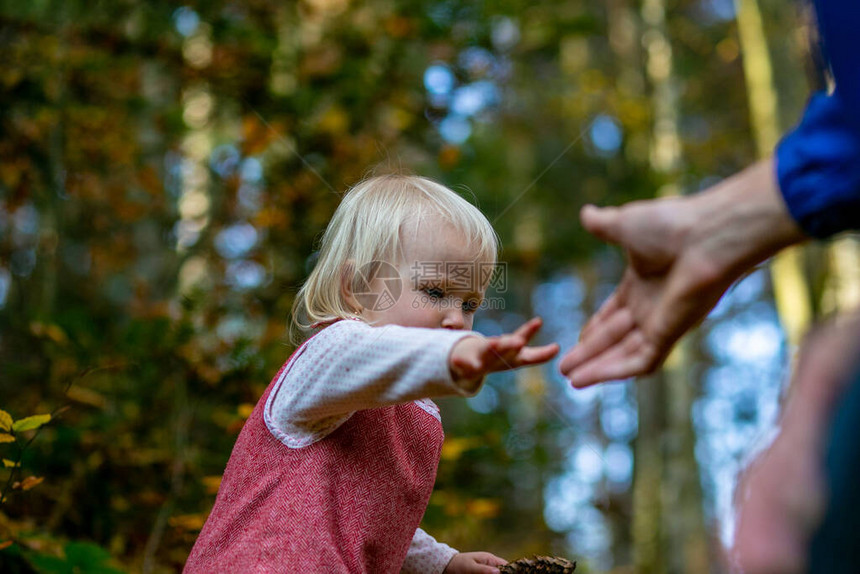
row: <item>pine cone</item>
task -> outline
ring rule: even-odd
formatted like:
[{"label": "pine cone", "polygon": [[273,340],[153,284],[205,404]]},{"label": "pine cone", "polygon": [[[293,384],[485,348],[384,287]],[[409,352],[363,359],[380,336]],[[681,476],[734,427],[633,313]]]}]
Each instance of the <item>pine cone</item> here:
[{"label": "pine cone", "polygon": [[501,567],[500,570],[501,574],[572,574],[576,567],[576,563],[559,557],[535,556],[532,558],[522,558]]}]

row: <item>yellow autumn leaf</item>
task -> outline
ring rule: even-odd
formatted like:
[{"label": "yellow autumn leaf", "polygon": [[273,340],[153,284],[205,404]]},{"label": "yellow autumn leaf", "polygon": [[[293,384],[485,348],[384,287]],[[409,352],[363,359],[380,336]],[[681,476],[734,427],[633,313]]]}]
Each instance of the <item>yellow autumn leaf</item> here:
[{"label": "yellow autumn leaf", "polygon": [[0,443],[8,443],[15,442],[15,437],[10,434],[4,433],[0,433]]},{"label": "yellow autumn leaf", "polygon": [[42,414],[28,417],[15,421],[12,425],[12,430],[15,432],[22,432],[36,429],[51,421],[51,414]]},{"label": "yellow autumn leaf", "polygon": [[28,491],[44,481],[44,477],[30,476],[20,482],[16,481],[13,485],[13,489],[20,489],[24,491]]},{"label": "yellow autumn leaf", "polygon": [[457,460],[466,451],[477,447],[481,445],[483,441],[480,438],[474,437],[468,438],[449,438],[445,440],[442,448],[441,457],[443,460],[450,461]]},{"label": "yellow autumn leaf", "polygon": [[458,517],[462,515],[464,511],[464,507],[463,502],[453,496],[452,498],[446,499],[443,505],[443,511],[445,515],[451,517],[458,516]]},{"label": "yellow autumn leaf", "polygon": [[202,482],[206,490],[207,494],[216,494],[220,486],[222,480],[222,476],[218,475],[213,475],[211,476],[206,476],[202,478]]},{"label": "yellow autumn leaf", "polygon": [[40,477],[30,476],[25,479],[22,484],[21,488],[25,491],[29,490],[40,484],[44,481],[44,477]]},{"label": "yellow autumn leaf", "polygon": [[68,342],[68,338],[63,330],[59,326],[55,325],[48,325],[46,328],[45,333],[50,339],[57,343],[62,344]]},{"label": "yellow autumn leaf", "polygon": [[480,498],[468,502],[466,506],[466,512],[470,515],[483,519],[492,518],[497,517],[501,509],[500,500],[485,498]]},{"label": "yellow autumn leaf", "polygon": [[1,460],[4,467],[5,468],[13,468],[20,467],[20,462],[16,462],[5,458]]},{"label": "yellow autumn leaf", "polygon": [[86,388],[75,385],[72,385],[67,392],[67,397],[72,400],[80,403],[103,409],[107,406],[107,401],[104,396],[97,392]]},{"label": "yellow autumn leaf", "polygon": [[46,337],[57,343],[62,344],[68,342],[68,338],[64,331],[59,326],[52,324],[46,324],[39,322],[34,322],[30,324],[30,330],[32,334],[41,337]]},{"label": "yellow autumn leaf", "polygon": [[243,403],[239,405],[237,410],[238,414],[241,418],[246,419],[250,416],[253,411],[255,405],[251,403]]},{"label": "yellow autumn leaf", "polygon": [[4,410],[0,410],[0,430],[5,431],[10,431],[12,426],[13,420],[10,414]]},{"label": "yellow autumn leaf", "polygon": [[349,115],[341,108],[337,106],[332,106],[325,112],[318,122],[318,126],[321,131],[327,132],[333,135],[340,135],[346,132],[349,127]]},{"label": "yellow autumn leaf", "polygon": [[188,514],[186,515],[182,515],[169,518],[168,522],[170,526],[184,530],[195,531],[201,530],[206,520],[207,516],[206,514]]}]

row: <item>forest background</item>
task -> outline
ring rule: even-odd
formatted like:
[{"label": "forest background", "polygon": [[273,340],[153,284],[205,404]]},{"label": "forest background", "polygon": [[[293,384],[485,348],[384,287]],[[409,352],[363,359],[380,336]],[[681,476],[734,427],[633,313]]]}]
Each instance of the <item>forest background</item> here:
[{"label": "forest background", "polygon": [[[823,85],[807,5],[791,0],[487,0],[483,1],[203,0],[198,2],[35,0],[0,2],[0,486],[0,569],[4,572],[178,572],[206,517],[236,435],[265,386],[293,348],[287,335],[288,313],[298,287],[312,265],[316,242],[344,191],[372,170],[406,170],[436,178],[475,200],[502,236],[505,271],[475,323],[478,331],[497,334],[538,313],[547,320],[540,338],[572,347],[584,320],[610,292],[623,269],[623,255],[587,236],[577,222],[580,206],[697,192],[770,152],[782,132],[797,120],[811,88]],[[493,376],[475,399],[441,401],[447,434],[437,484],[423,525],[432,535],[462,550],[488,550],[510,559],[538,553],[568,555],[584,572],[723,573],[719,549],[731,538],[731,498],[741,463],[773,426],[793,349],[812,320],[857,303],[860,272],[857,243],[850,237],[789,252],[750,274],[724,298],[701,328],[684,340],[658,376],[573,391],[553,365]]]}]

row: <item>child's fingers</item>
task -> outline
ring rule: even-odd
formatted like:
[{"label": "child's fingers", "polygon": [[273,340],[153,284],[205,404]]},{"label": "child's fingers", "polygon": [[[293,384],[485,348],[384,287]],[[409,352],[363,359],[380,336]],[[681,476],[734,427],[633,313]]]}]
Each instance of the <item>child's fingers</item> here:
[{"label": "child's fingers", "polygon": [[527,344],[527,341],[519,335],[505,335],[493,340],[493,343],[488,351],[486,359],[488,365],[493,365],[491,370],[501,370],[514,369],[521,366],[520,354]]},{"label": "child's fingers", "polygon": [[502,356],[513,351],[515,352],[522,348],[526,345],[527,340],[518,334],[511,334],[507,335],[504,335],[491,339],[491,350],[498,355]]},{"label": "child's fingers", "polygon": [[507,564],[507,561],[491,553],[487,552],[476,552],[476,561],[480,563],[492,566],[502,566]]},{"label": "child's fingers", "polygon": [[472,552],[465,554],[471,559],[472,563],[471,567],[469,571],[478,574],[489,574],[494,573],[498,574],[499,570],[498,568],[508,563],[505,560],[488,552]]},{"label": "child's fingers", "polygon": [[504,370],[508,370],[516,367],[515,359],[517,352],[516,348],[512,350],[512,342],[503,338],[508,336],[487,339],[487,344],[479,354],[478,359],[480,365],[477,369],[484,374]]},{"label": "child's fingers", "polygon": [[525,346],[528,342],[541,327],[542,321],[539,317],[535,317],[522,325],[512,333],[498,336],[489,339],[489,344],[484,355],[488,357],[494,354],[504,361],[507,357],[509,363],[513,359],[516,353]]},{"label": "child's fingers", "polygon": [[514,369],[523,366],[543,363],[553,358],[560,350],[559,345],[555,343],[538,347],[526,347],[523,341],[506,342],[499,340],[494,340],[490,344],[484,357],[485,368],[489,371]]},{"label": "child's fingers", "polygon": [[538,364],[548,361],[558,354],[560,348],[558,344],[554,343],[548,345],[537,347],[526,347],[522,349],[518,355],[517,360],[520,366]]},{"label": "child's fingers", "polygon": [[522,325],[511,334],[523,337],[528,342],[540,328],[542,325],[542,319],[539,317],[534,317]]}]

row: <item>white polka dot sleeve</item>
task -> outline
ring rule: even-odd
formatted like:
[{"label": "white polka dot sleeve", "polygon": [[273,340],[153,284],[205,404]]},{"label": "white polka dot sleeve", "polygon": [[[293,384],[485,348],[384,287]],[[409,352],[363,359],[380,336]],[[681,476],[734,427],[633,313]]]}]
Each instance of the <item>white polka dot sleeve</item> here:
[{"label": "white polka dot sleeve", "polygon": [[448,564],[458,551],[443,543],[437,541],[423,530],[419,528],[416,532],[411,543],[406,559],[401,569],[401,574],[439,574],[443,573]]},{"label": "white polka dot sleeve", "polygon": [[481,336],[475,332],[404,327],[391,325],[372,327],[361,321],[342,320],[324,329],[299,348],[276,382],[265,406],[264,417],[267,427],[281,442],[293,448],[299,448],[316,442],[331,432],[358,410],[407,402],[424,398],[457,395],[468,396],[476,393],[464,391],[451,377],[448,360],[451,350],[456,342],[467,336]]}]

